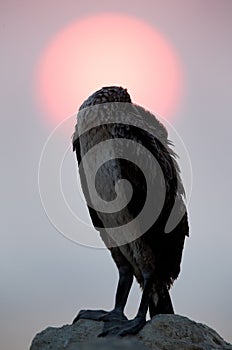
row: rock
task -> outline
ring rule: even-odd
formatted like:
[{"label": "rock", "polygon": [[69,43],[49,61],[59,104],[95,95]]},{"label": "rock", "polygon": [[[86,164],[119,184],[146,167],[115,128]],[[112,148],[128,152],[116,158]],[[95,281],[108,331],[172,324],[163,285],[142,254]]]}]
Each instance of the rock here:
[{"label": "rock", "polygon": [[185,317],[177,315],[157,315],[152,320],[147,322],[143,329],[136,336],[127,336],[123,338],[98,338],[97,335],[103,331],[103,322],[88,320],[80,320],[73,325],[66,325],[60,328],[54,328],[50,327],[36,335],[31,345],[30,350],[92,350],[96,349],[103,350],[157,350],[220,350],[232,350],[232,345],[226,342],[212,329],[205,325],[193,321]]}]

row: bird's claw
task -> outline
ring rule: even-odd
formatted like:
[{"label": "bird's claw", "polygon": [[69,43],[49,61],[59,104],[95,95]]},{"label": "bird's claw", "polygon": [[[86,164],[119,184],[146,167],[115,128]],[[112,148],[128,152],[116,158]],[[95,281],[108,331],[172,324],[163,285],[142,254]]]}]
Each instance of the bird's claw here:
[{"label": "bird's claw", "polygon": [[120,322],[125,321],[127,321],[127,319],[125,315],[123,313],[115,311],[115,310],[110,311],[100,310],[80,310],[78,314],[73,321],[73,323],[75,323],[80,319],[87,319],[99,321],[109,322],[116,321]]},{"label": "bird's claw", "polygon": [[136,334],[142,329],[146,322],[147,321],[143,318],[134,318],[136,319],[124,321],[119,324],[105,323],[103,332],[98,335],[98,337],[104,337],[111,336],[122,337],[128,335],[132,335]]},{"label": "bird's claw", "polygon": [[83,319],[87,319],[100,321],[102,317],[103,317],[109,312],[102,310],[80,310],[78,314],[73,321],[73,324],[77,322],[78,320]]}]

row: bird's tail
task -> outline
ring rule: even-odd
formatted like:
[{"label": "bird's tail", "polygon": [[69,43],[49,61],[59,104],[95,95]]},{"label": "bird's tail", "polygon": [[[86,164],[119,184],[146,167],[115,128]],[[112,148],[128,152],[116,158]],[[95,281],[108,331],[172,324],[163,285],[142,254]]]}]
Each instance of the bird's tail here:
[{"label": "bird's tail", "polygon": [[152,289],[152,293],[150,298],[149,307],[149,313],[151,318],[158,314],[174,314],[174,311],[171,299],[168,288],[164,286],[158,290],[156,289],[158,288],[154,285]]}]

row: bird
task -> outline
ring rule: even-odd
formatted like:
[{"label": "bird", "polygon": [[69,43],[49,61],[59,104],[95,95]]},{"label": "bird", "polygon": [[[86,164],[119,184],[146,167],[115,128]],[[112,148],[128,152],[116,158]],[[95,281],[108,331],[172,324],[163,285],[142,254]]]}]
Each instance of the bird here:
[{"label": "bird", "polygon": [[[137,333],[145,326],[148,310],[151,318],[159,314],[173,314],[174,310],[169,291],[180,272],[180,268],[185,239],[189,234],[188,215],[185,200],[185,192],[176,155],[166,129],[156,116],[144,108],[133,103],[127,89],[117,86],[106,86],[95,92],[82,103],[77,114],[77,121],[72,141],[78,164],[82,189],[93,225],[109,250],[118,270],[119,278],[115,298],[114,308],[110,311],[100,310],[80,310],[73,323],[81,319],[88,319],[104,321],[104,328],[100,336],[123,336]],[[141,299],[136,316],[128,321],[124,311],[134,277],[142,289]],[[103,209],[98,203],[106,204]]]}]

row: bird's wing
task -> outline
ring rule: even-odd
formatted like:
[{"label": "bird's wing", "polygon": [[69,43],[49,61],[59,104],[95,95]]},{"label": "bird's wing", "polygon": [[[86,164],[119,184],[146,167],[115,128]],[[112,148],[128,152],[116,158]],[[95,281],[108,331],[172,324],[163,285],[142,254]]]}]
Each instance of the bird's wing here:
[{"label": "bird's wing", "polygon": [[[77,155],[83,191],[88,205],[91,218],[94,226],[98,229],[102,227],[122,227],[137,217],[145,206],[148,196],[150,200],[145,217],[137,219],[133,228],[135,237],[144,230],[148,219],[152,224],[145,236],[152,246],[159,231],[163,233],[166,222],[176,198],[178,195],[181,205],[184,192],[179,173],[179,169],[173,152],[167,138],[167,131],[159,121],[150,113],[138,106],[128,104],[126,108],[115,107],[113,117],[109,122],[109,112],[106,104],[102,110],[101,106],[96,106],[94,110],[85,110],[79,118],[73,140],[73,147]],[[121,209],[116,206],[111,206],[112,210],[106,213],[95,208],[91,200],[87,177],[89,173],[95,174],[94,185],[98,195],[104,200],[110,202],[114,201],[117,196],[116,185],[120,179],[126,179],[133,188],[132,195],[125,183],[121,185],[120,189],[127,204]],[[98,146],[87,161],[87,168],[81,164],[88,152],[96,146]],[[106,161],[98,168],[97,173],[94,168],[104,157]],[[78,124],[84,125],[86,131],[79,133]],[[184,227],[184,235],[188,234],[187,226]],[[93,120],[98,120],[98,124],[94,126]],[[160,209],[160,215],[157,220],[156,216]],[[112,116],[112,104],[110,104],[111,112]]]}]

